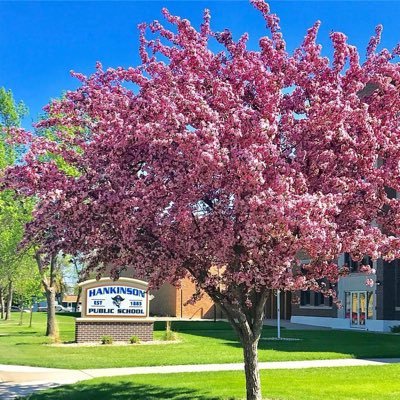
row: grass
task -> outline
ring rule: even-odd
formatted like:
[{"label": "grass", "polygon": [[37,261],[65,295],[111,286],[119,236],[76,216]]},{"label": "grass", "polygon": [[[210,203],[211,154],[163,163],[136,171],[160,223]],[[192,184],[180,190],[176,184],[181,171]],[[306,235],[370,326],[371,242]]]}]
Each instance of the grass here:
[{"label": "grass", "polygon": [[[35,313],[32,329],[27,327],[28,314],[24,326],[18,326],[18,319],[13,315],[14,321],[0,321],[0,364],[12,364],[75,369],[138,366],[193,364],[242,362],[243,358],[241,346],[229,325],[223,322],[172,322],[172,329],[179,333],[180,342],[166,345],[127,346],[69,347],[54,347],[49,345],[49,340],[44,336],[45,328],[45,314]],[[259,347],[259,361],[269,361],[381,357],[400,357],[400,335],[347,331],[292,331],[282,330],[283,336],[300,338],[300,341],[261,341]],[[58,315],[60,333],[62,341],[74,341],[74,318],[68,315]],[[165,323],[155,323],[154,339],[160,340],[165,332]],[[265,327],[263,336],[270,337],[275,334],[275,328]]]},{"label": "grass", "polygon": [[[240,372],[196,373],[157,375],[141,375],[125,377],[105,378],[100,378],[49,390],[29,397],[29,400],[88,400],[107,399],[126,400],[130,399],[141,400],[182,400],[187,399],[198,400],[243,399],[245,394],[244,374]],[[400,398],[400,386],[398,382],[398,377],[400,373],[400,364],[368,367],[319,368],[299,370],[277,370],[261,371],[263,393],[265,398],[277,400],[335,400],[339,399],[356,400],[396,400]]]}]

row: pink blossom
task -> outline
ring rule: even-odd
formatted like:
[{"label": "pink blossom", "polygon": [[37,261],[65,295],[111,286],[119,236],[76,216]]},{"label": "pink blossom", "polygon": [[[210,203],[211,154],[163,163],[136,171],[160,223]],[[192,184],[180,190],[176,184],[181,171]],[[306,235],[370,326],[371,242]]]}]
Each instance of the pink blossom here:
[{"label": "pink blossom", "polygon": [[366,280],[366,285],[369,287],[373,287],[375,283],[373,279],[369,278],[367,279]]},{"label": "pink blossom", "polygon": [[[2,185],[36,197],[37,204],[32,220],[26,228],[26,242],[39,243],[45,253],[57,250],[85,256],[90,269],[110,265],[114,275],[128,267],[134,276],[148,279],[152,288],[189,276],[225,310],[233,323],[239,321],[251,331],[256,313],[259,321],[269,289],[322,291],[327,296],[335,296],[335,284],[348,268],[338,269],[337,258],[346,251],[356,260],[366,256],[390,260],[400,257],[400,201],[388,195],[388,188],[400,192],[400,131],[398,117],[400,106],[400,65],[390,60],[400,52],[375,51],[382,31],[379,27],[369,45],[367,60],[361,64],[358,51],[342,33],[331,33],[334,50],[332,63],[321,55],[321,47],[316,40],[319,23],[310,28],[300,46],[292,55],[287,52],[277,18],[263,0],[253,0],[253,5],[262,13],[269,33],[259,40],[260,50],[246,49],[247,34],[235,41],[229,29],[219,33],[212,31],[208,11],[199,33],[189,22],[163,10],[163,16],[175,26],[170,31],[158,21],[140,27],[140,52],[142,64],[136,68],[102,69],[100,64],[91,76],[75,74],[82,86],[47,106],[48,119],[37,124],[38,129],[52,129],[55,138],[49,139],[14,130],[16,142],[23,141],[29,148],[23,163],[6,171]],[[224,52],[214,53],[209,42],[216,39],[225,47]],[[60,166],[61,159],[76,172],[72,175]],[[136,85],[138,90],[134,92],[125,87],[125,82]],[[302,265],[299,254],[309,261]]]}]

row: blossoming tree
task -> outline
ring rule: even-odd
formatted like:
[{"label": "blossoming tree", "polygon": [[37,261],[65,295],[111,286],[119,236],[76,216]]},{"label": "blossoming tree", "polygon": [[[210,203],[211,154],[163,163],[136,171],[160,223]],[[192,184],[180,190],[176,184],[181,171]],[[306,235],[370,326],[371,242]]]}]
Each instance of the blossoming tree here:
[{"label": "blossoming tree", "polygon": [[[52,117],[40,123],[38,127],[53,128],[54,138],[37,137],[16,129],[15,140],[29,141],[25,163],[8,170],[7,182],[21,192],[39,198],[34,219],[27,227],[26,238],[42,244],[43,253],[61,250],[70,254],[84,254],[92,266],[109,265],[117,278],[121,269],[130,268],[135,276],[146,277],[154,288],[165,282],[177,283],[187,275],[222,308],[244,347],[247,399],[262,399],[257,360],[257,347],[263,325],[264,307],[270,289],[320,291],[327,295],[334,295],[332,288],[340,274],[336,260],[341,252],[350,252],[354,260],[366,255],[391,259],[399,256],[400,202],[387,196],[386,187],[400,191],[399,65],[392,62],[400,49],[376,51],[381,31],[379,26],[369,45],[365,61],[361,63],[357,49],[348,44],[345,34],[332,32],[333,60],[323,57],[316,39],[319,22],[308,30],[302,45],[289,55],[277,19],[263,0],[252,0],[253,4],[263,16],[270,34],[259,39],[259,50],[246,49],[247,34],[235,42],[229,30],[217,33],[211,30],[209,12],[205,12],[202,26],[198,31],[188,22],[163,10],[164,17],[174,27],[170,30],[157,21],[140,27],[140,52],[142,63],[139,67],[102,70],[100,63],[92,77],[75,74],[82,86],[49,105],[46,110]],[[217,40],[225,49],[215,54],[208,45],[211,40]],[[309,264],[301,265],[298,254],[307,254]],[[60,159],[76,172],[60,167]],[[146,39],[148,29],[154,37]]]}]

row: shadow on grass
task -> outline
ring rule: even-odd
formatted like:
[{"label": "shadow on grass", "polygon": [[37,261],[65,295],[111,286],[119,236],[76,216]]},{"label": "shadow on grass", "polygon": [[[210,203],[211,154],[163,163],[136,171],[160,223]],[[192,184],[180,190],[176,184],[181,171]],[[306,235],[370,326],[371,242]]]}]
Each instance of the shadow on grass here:
[{"label": "shadow on grass", "polygon": [[53,343],[49,340],[46,340],[46,337],[44,337],[44,340],[39,342],[40,341],[34,342],[36,343],[28,342],[17,342],[13,344],[16,346],[24,346],[41,345],[45,345]]},{"label": "shadow on grass", "polygon": [[[180,332],[196,336],[211,338],[221,339],[233,342],[238,342],[238,337],[236,333],[228,322],[220,321],[212,322],[214,321],[172,321],[171,325],[171,329],[176,332]],[[166,327],[165,321],[156,321],[154,325],[154,331],[165,331]],[[271,332],[276,331],[276,327],[265,326],[262,331],[269,332],[272,336]]]},{"label": "shadow on grass", "polygon": [[[324,330],[320,331],[306,330],[303,331],[287,330],[282,332],[283,336],[287,337],[301,339],[298,341],[284,341],[260,340],[258,347],[259,350],[271,350],[288,353],[292,352],[305,353],[337,353],[350,356],[357,358],[393,358],[400,357],[400,336],[372,333],[374,332],[337,331],[333,330],[329,331]],[[242,344],[237,340],[232,340],[224,343],[225,345],[233,347],[240,348]],[[272,337],[271,333],[264,328],[262,337]]]},{"label": "shadow on grass", "polygon": [[[287,352],[340,353],[346,355],[351,355],[358,358],[377,357],[400,357],[400,336],[378,333],[362,331],[336,330],[290,330],[282,329],[282,336],[299,339],[299,341],[275,341],[269,340],[265,341],[261,340],[259,343],[259,350],[271,350],[283,352]],[[214,322],[210,321],[205,322],[201,321],[186,322],[182,321],[174,321],[172,324],[172,330],[181,331],[191,335],[212,337],[224,340],[224,344],[233,347],[241,348],[241,345],[237,336],[231,327],[229,323],[221,321]],[[276,337],[276,326],[264,326],[263,329],[262,337]]]},{"label": "shadow on grass", "polygon": [[[232,331],[231,325],[229,323],[222,321],[215,321],[217,322],[209,321],[181,321],[177,320],[171,322],[171,326],[172,330],[179,332],[185,332],[189,333],[193,331],[199,332],[204,331],[211,331],[209,330],[218,331]],[[155,321],[154,326],[154,331],[164,331],[166,328],[166,321]]]},{"label": "shadow on grass", "polygon": [[[303,353],[336,353],[358,358],[381,357],[385,358],[400,357],[400,336],[361,331],[337,330],[290,330],[282,329],[282,333],[283,337],[287,337],[301,339],[297,341],[284,341],[262,340],[259,343],[259,350],[271,350],[286,353],[294,352]],[[229,323],[222,321],[172,321],[172,330],[196,336],[207,337],[221,339],[224,345],[232,347],[241,348],[241,345],[236,334],[233,330]],[[262,337],[276,337],[276,327],[270,326],[264,326],[263,329]],[[155,330],[165,330],[165,322],[159,321],[155,325]]]},{"label": "shadow on grass", "polygon": [[189,399],[194,400],[218,400],[219,398],[192,389],[182,388],[168,388],[149,385],[143,385],[127,382],[116,382],[115,384],[103,383],[99,383],[87,385],[83,384],[75,385],[63,386],[40,393],[33,394],[25,398],[25,400],[97,400],[101,399],[130,400],[185,400]]},{"label": "shadow on grass", "polygon": [[12,333],[0,334],[0,337],[11,337],[28,336],[32,336],[39,335],[39,333],[35,331],[24,331],[22,332],[16,332]]}]

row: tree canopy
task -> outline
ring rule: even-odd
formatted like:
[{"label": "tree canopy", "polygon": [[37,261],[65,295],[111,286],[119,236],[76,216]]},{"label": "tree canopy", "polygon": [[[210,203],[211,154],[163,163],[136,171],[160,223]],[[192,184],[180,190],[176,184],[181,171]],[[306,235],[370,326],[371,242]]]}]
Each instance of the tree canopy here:
[{"label": "tree canopy", "polygon": [[[59,248],[70,254],[83,253],[92,266],[111,266],[113,275],[117,277],[121,269],[130,268],[136,276],[146,277],[154,288],[166,281],[174,283],[188,275],[222,307],[241,338],[245,351],[248,398],[260,398],[259,384],[249,371],[255,370],[254,353],[259,337],[268,289],[297,290],[317,290],[333,296],[332,287],[342,272],[337,264],[338,255],[347,251],[356,260],[366,255],[391,259],[400,255],[400,202],[387,195],[387,188],[400,190],[400,164],[399,105],[400,66],[392,60],[399,55],[399,48],[377,51],[382,30],[379,26],[370,41],[364,62],[343,33],[332,32],[333,60],[321,56],[321,47],[316,40],[319,22],[310,28],[298,49],[289,54],[276,17],[263,0],[252,0],[253,4],[262,14],[270,34],[259,39],[259,50],[247,49],[247,34],[235,42],[230,31],[214,32],[210,26],[210,15],[206,9],[200,30],[164,9],[162,13],[172,28],[168,29],[159,22],[140,25],[141,65],[135,68],[103,69],[100,63],[92,76],[75,73],[82,86],[46,108],[53,117],[39,123],[41,128],[66,127],[55,131],[60,140],[38,137],[19,130],[14,131],[15,137],[30,144],[24,163],[7,171],[7,183],[22,193],[37,195],[39,202],[26,234],[28,240],[39,240],[49,252]],[[58,155],[77,172],[72,177],[44,154]],[[210,41],[217,41],[224,49],[216,54],[209,46]],[[310,261],[305,265],[300,261],[301,253]],[[155,37],[150,40],[145,37],[148,31]],[[133,92],[126,83],[138,87]]]}]

